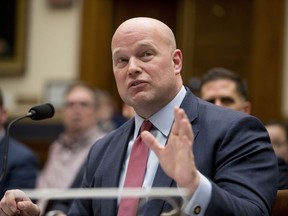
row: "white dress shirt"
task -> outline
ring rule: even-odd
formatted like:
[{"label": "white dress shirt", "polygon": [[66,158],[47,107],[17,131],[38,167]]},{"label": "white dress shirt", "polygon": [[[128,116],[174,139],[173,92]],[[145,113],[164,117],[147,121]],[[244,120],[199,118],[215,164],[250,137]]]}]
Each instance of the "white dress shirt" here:
[{"label": "white dress shirt", "polygon": [[[150,122],[154,125],[153,129],[150,131],[156,138],[160,144],[164,146],[166,142],[174,120],[174,108],[180,106],[185,96],[186,91],[183,85],[181,89],[174,99],[159,111],[149,118]],[[193,196],[190,200],[185,200],[185,205],[182,207],[182,211],[189,215],[195,215],[199,216],[204,215],[205,212],[211,197],[212,186],[208,179],[199,172],[200,176],[200,183]],[[149,149],[149,154],[147,163],[147,167],[142,187],[143,189],[147,189],[151,188],[159,163],[158,159],[154,152]],[[134,133],[131,137],[129,142],[125,161],[123,165],[123,169],[120,177],[119,188],[123,188],[125,178],[132,146],[139,133],[140,128],[142,124],[145,119],[144,119],[135,113],[135,129]],[[199,211],[199,206],[201,209],[200,213],[198,212],[194,213],[197,207]],[[119,198],[118,201],[119,204]]]}]

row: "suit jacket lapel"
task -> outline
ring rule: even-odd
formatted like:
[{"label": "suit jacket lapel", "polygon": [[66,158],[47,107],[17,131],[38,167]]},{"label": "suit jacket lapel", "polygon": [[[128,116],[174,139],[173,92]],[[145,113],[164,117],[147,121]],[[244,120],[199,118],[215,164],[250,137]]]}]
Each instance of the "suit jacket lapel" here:
[{"label": "suit jacket lapel", "polygon": [[[187,92],[181,106],[185,111],[191,123],[197,118],[198,114],[198,101],[196,97],[192,94],[190,90],[186,88]],[[165,174],[159,164],[153,183],[153,187],[176,187],[176,182]],[[160,214],[166,206],[164,206],[165,202],[164,198],[163,200],[158,199],[157,200],[153,200],[148,203],[147,204],[147,205],[143,207],[144,215],[160,215]],[[193,126],[192,126],[195,137],[196,138],[199,131],[197,123],[193,124]]]},{"label": "suit jacket lapel", "polygon": [[[108,150],[108,154],[106,158],[103,162],[103,166],[102,187],[118,187],[119,178],[122,170],[125,157],[129,140],[131,134],[134,130],[134,120],[131,119],[129,124],[126,124],[125,127],[121,128],[122,130],[120,134],[114,137]],[[116,215],[117,205],[117,199],[101,199],[101,215]]]},{"label": "suit jacket lapel", "polygon": [[199,132],[199,124],[197,120],[199,112],[199,102],[196,96],[193,95],[191,91],[187,88],[186,87],[187,92],[185,97],[180,107],[184,109],[189,120],[190,120],[195,138],[194,140],[195,140]]},{"label": "suit jacket lapel", "polygon": [[[103,174],[102,187],[118,187],[118,183],[124,160],[130,136],[133,132],[135,126],[134,123],[134,119],[131,119],[129,123],[125,125],[122,129],[122,133],[115,137],[111,142],[116,144],[109,145],[110,150],[108,150],[109,154],[106,159],[103,163]],[[193,121],[193,131],[196,139],[198,132],[198,124],[194,121],[198,115],[198,102],[197,98],[193,95],[189,89],[186,89],[187,91],[186,95],[181,105],[181,106],[185,111],[192,125]],[[142,212],[146,215],[159,215],[163,210],[170,210],[169,208],[165,209],[168,205],[165,204],[165,200],[156,199],[150,201],[147,205],[143,206]],[[158,167],[153,184],[153,187],[176,187],[175,181],[168,177],[164,172],[160,166]],[[105,199],[101,201],[101,215],[116,215],[117,201],[115,200],[105,200]]]}]

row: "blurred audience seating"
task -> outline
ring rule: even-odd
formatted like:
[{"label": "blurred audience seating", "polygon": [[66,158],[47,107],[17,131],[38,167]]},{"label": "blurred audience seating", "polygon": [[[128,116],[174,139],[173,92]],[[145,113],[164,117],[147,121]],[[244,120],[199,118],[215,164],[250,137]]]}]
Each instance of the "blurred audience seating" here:
[{"label": "blurred audience seating", "polygon": [[[10,129],[10,135],[22,142],[28,146],[38,155],[41,168],[44,164],[46,160],[48,152],[49,145],[55,140],[63,129],[60,118],[54,117],[52,119],[48,119],[39,121],[34,121],[30,119],[24,119],[12,125]],[[8,121],[7,125],[14,119],[12,118]]]}]

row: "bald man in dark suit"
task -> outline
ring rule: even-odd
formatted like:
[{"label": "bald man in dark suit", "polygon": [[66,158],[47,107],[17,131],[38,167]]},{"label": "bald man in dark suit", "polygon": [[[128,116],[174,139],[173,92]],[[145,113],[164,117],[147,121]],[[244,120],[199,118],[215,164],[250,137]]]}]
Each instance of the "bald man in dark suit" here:
[{"label": "bald man in dark suit", "polygon": [[[135,109],[135,117],[116,130],[110,133],[95,143],[89,154],[81,187],[90,188],[117,187],[124,188],[130,163],[130,154],[142,123],[149,120],[153,125],[152,131],[141,132],[142,141],[149,147],[149,152],[145,175],[142,184],[142,188],[149,189],[153,187],[175,187],[184,188],[187,193],[176,201],[182,206],[181,210],[188,215],[254,215],[269,215],[276,196],[277,186],[277,161],[269,140],[268,134],[261,122],[254,117],[240,112],[215,106],[196,97],[184,85],[180,74],[182,67],[182,53],[176,46],[174,35],[170,28],[158,20],[150,18],[139,17],[127,20],[118,27],[113,36],[111,46],[112,50],[113,70],[119,94],[124,102]],[[73,203],[68,214],[72,216],[78,215],[113,216],[120,215],[122,196],[114,199],[76,199]],[[39,210],[22,191],[14,190],[6,193],[1,202],[0,216],[13,215],[20,210],[22,215],[39,216]],[[157,199],[145,203],[129,215],[138,215],[157,216],[164,212],[171,210],[171,205],[164,200]],[[23,200],[16,203],[14,199]]]}]

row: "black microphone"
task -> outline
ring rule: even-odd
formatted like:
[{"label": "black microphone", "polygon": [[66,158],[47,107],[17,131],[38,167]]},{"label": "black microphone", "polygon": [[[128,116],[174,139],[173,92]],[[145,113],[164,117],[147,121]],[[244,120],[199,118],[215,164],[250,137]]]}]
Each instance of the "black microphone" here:
[{"label": "black microphone", "polygon": [[32,107],[28,112],[28,113],[13,120],[8,124],[6,133],[4,145],[3,150],[3,159],[2,170],[0,178],[0,183],[2,182],[6,175],[7,169],[8,149],[9,147],[9,135],[11,126],[16,122],[20,120],[28,117],[32,119],[33,120],[40,120],[53,117],[55,112],[55,110],[52,104],[48,103],[44,104],[43,104]]},{"label": "black microphone", "polygon": [[53,117],[53,116],[55,112],[53,105],[49,104],[51,103],[47,103],[45,104],[39,105],[31,108],[27,114],[25,115],[33,120],[40,120]]}]

